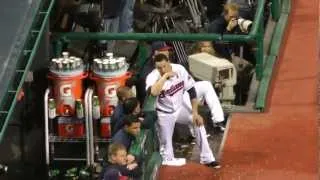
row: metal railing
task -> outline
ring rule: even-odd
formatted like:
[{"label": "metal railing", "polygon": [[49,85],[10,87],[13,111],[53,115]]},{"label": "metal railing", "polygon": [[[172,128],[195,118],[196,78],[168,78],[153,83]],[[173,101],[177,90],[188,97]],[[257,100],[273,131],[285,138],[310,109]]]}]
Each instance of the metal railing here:
[{"label": "metal railing", "polygon": [[[63,42],[66,42],[70,40],[147,40],[180,41],[198,41],[205,40],[226,42],[230,43],[235,42],[252,42],[256,43],[257,48],[256,53],[256,69],[257,79],[260,80],[262,76],[263,68],[263,42],[264,34],[263,21],[265,0],[259,0],[253,24],[252,29],[248,35],[230,35],[202,33],[167,33],[122,33],[90,32],[79,32],[57,33],[54,34],[57,39],[57,45],[56,49],[61,51]],[[280,0],[273,0],[278,1]]]},{"label": "metal railing", "polygon": [[50,13],[53,7],[55,0],[44,0],[40,6],[37,13],[33,19],[33,23],[28,36],[23,50],[20,56],[19,62],[17,64],[24,62],[23,65],[17,65],[15,72],[14,77],[11,78],[10,85],[6,88],[8,89],[4,97],[1,101],[0,112],[0,143],[3,138],[4,133],[8,125],[15,108],[16,102],[17,104],[17,99],[21,90],[25,80],[28,72],[39,47],[41,39],[49,18]]}]

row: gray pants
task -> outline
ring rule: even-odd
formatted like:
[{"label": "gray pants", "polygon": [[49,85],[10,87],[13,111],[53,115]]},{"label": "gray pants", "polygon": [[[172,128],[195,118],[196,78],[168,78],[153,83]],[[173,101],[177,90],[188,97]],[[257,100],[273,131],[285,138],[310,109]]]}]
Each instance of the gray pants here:
[{"label": "gray pants", "polygon": [[[116,18],[107,18],[103,19],[103,32],[116,33],[120,32],[119,31],[119,17],[114,17]],[[115,40],[101,40],[100,43],[102,44],[106,44],[108,53],[109,52],[113,52],[113,51],[115,44]]]}]

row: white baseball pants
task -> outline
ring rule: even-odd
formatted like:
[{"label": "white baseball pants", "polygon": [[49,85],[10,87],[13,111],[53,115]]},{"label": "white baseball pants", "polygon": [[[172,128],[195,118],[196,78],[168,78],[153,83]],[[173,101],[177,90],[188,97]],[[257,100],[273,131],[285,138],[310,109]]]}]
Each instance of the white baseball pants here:
[{"label": "white baseball pants", "polygon": [[[209,108],[211,113],[213,123],[223,122],[224,120],[224,115],[223,110],[220,103],[219,99],[212,85],[209,81],[196,81],[194,85],[197,95],[197,99],[201,102],[205,101]],[[188,92],[185,92],[183,98],[184,98],[184,102],[183,104],[190,112],[191,113],[192,112],[192,108],[190,99],[189,94]]]},{"label": "white baseball pants", "polygon": [[[160,143],[160,153],[163,159],[169,160],[174,158],[174,154],[173,150],[172,139],[173,134],[176,121],[182,124],[192,125],[192,113],[187,109],[183,106],[175,112],[170,114],[158,111],[157,113],[158,115],[158,127]],[[194,130],[196,138],[196,143],[198,146],[200,150],[200,163],[204,164],[205,163],[209,163],[213,161],[215,161],[215,157],[213,155],[212,150],[211,150],[207,139],[205,127],[203,126],[199,126],[201,127],[194,126]]]}]

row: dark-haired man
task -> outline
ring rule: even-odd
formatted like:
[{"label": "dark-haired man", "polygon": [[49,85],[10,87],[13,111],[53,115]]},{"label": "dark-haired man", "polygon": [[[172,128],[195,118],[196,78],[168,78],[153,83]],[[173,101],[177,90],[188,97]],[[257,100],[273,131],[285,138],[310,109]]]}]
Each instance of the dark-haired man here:
[{"label": "dark-haired man", "polygon": [[[159,54],[154,57],[155,69],[146,77],[146,91],[153,96],[157,96],[156,107],[158,117],[158,121],[160,144],[160,153],[163,159],[162,164],[172,166],[183,166],[186,162],[184,158],[175,158],[173,152],[172,139],[174,127],[176,122],[187,124],[194,124],[194,129],[196,138],[196,142],[200,149],[200,163],[211,167],[220,168],[219,164],[217,163],[209,146],[206,136],[206,131],[204,126],[202,117],[198,113],[198,102],[195,88],[194,87],[194,81],[188,72],[182,65],[170,63],[170,62],[167,56],[163,54]],[[183,105],[183,95],[185,91],[189,93],[192,106],[192,114]]]}]

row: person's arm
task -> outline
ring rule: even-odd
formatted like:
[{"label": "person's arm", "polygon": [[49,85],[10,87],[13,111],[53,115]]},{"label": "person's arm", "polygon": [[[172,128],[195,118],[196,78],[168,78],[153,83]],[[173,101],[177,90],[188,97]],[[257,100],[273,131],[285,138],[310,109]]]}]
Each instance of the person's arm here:
[{"label": "person's arm", "polygon": [[150,94],[154,96],[158,96],[160,94],[164,84],[167,79],[167,78],[165,75],[161,77],[156,83],[151,86],[150,90]]},{"label": "person's arm", "polygon": [[146,90],[153,96],[158,96],[161,92],[165,82],[167,82],[165,81],[176,74],[173,72],[169,72],[159,77],[158,75],[157,77],[155,73],[152,74],[152,73],[147,76],[146,83]]},{"label": "person's arm", "polygon": [[114,136],[119,130],[123,128],[124,124],[124,115],[122,115],[117,119],[118,120],[114,122],[113,129],[111,129],[112,131],[112,136]]},{"label": "person's arm", "polygon": [[190,98],[192,106],[192,116],[193,122],[196,126],[200,126],[203,125],[203,119],[198,113],[198,107],[199,103],[197,98],[195,89],[193,86],[192,88],[188,90],[188,91]]},{"label": "person's arm", "polygon": [[197,115],[198,111],[198,101],[196,97],[196,92],[194,87],[192,87],[192,88],[188,90],[189,95],[192,106],[192,114],[196,113]]},{"label": "person's arm", "polygon": [[193,123],[198,126],[199,126],[203,125],[203,121],[202,117],[198,114],[198,105],[199,103],[197,97],[196,91],[194,87],[195,80],[194,82],[194,80],[191,76],[186,70],[183,66],[181,70],[185,86],[185,90],[189,93],[190,100],[192,105],[192,115]]},{"label": "person's arm", "polygon": [[113,114],[112,113],[111,120],[111,125],[112,137],[120,128],[121,130],[121,126],[123,123],[123,119],[124,117],[122,108],[122,104],[120,102],[116,107]]},{"label": "person's arm", "polygon": [[151,95],[156,96],[158,96],[161,92],[165,82],[166,82],[166,80],[176,75],[175,74],[174,72],[169,72],[167,73],[166,73],[162,76],[161,77],[153,86],[152,84],[150,91]]}]

